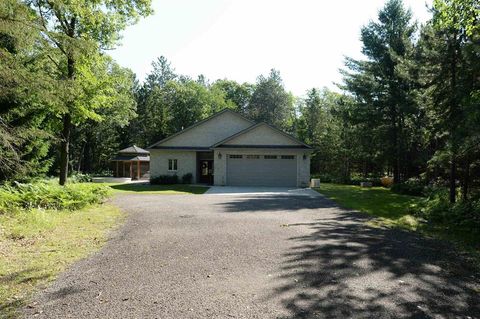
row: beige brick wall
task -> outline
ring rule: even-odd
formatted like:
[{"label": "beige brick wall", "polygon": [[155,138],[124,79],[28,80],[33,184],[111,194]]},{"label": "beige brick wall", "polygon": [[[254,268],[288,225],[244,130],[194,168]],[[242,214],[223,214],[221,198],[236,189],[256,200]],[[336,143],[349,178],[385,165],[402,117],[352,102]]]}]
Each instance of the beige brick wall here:
[{"label": "beige brick wall", "polygon": [[231,112],[224,112],[215,118],[189,130],[162,143],[161,146],[186,146],[209,147],[244,129],[253,125],[252,123]]},{"label": "beige brick wall", "polygon": [[[155,177],[161,175],[172,175],[176,174],[180,180],[184,174],[189,173],[193,174],[193,182],[196,183],[196,152],[194,151],[161,150],[151,149],[150,152],[150,173],[151,177]],[[168,159],[177,159],[177,171],[168,171]]]},{"label": "beige brick wall", "polygon": [[260,125],[252,130],[240,135],[225,143],[227,145],[299,145],[299,143],[286,136],[266,125]]}]

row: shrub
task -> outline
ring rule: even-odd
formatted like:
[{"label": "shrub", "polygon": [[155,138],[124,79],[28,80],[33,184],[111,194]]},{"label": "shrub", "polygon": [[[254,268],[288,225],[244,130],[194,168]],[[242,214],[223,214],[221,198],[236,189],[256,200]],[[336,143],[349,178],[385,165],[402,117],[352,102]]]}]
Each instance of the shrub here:
[{"label": "shrub", "polygon": [[400,194],[415,196],[425,196],[425,186],[423,182],[416,178],[411,178],[404,182],[405,183],[400,183],[392,185],[391,190],[392,192]]},{"label": "shrub", "polygon": [[166,185],[167,184],[178,184],[179,182],[178,176],[176,174],[174,175],[161,175],[154,177],[153,176],[150,180],[150,184]]},{"label": "shrub", "polygon": [[421,204],[419,214],[426,219],[436,223],[439,223],[447,225],[456,225],[479,232],[480,230],[480,199],[474,199],[467,201],[459,201],[453,204],[450,203],[448,197],[448,192],[444,189],[432,191],[428,197]]},{"label": "shrub", "polygon": [[381,178],[380,179],[381,183],[383,187],[388,187],[392,186],[394,181],[393,178],[394,177],[385,176]]},{"label": "shrub", "polygon": [[0,213],[5,213],[14,212],[19,210],[40,209],[51,209],[58,210],[62,209],[69,210],[74,210],[82,208],[90,204],[99,203],[109,195],[109,189],[107,186],[94,184],[69,184],[64,187],[52,182],[38,182],[25,184],[16,182],[12,184],[0,186]]},{"label": "shrub", "polygon": [[191,173],[187,173],[182,176],[182,183],[185,184],[191,184],[193,179],[193,175]]},{"label": "shrub", "polygon": [[72,183],[82,183],[91,182],[93,181],[92,176],[88,174],[77,173],[70,175],[69,182]]}]

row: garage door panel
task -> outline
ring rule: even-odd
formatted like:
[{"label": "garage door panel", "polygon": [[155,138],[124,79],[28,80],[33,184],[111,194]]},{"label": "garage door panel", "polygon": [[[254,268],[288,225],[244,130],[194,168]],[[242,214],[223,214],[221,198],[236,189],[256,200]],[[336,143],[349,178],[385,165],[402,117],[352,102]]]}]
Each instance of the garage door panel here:
[{"label": "garage door panel", "polygon": [[286,186],[295,187],[297,183],[297,168],[295,156],[293,159],[281,159],[280,156],[276,159],[265,159],[263,155],[256,159],[247,158],[245,155],[241,158],[227,158],[227,184],[234,186]]}]

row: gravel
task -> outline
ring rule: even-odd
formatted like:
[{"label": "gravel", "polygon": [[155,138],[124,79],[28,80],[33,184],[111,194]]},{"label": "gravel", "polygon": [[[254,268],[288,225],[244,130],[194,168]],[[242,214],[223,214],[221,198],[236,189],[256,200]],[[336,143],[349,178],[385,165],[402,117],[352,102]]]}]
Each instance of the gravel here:
[{"label": "gravel", "polygon": [[463,261],[448,244],[423,238],[413,233],[367,226],[365,216],[341,209],[323,197],[268,195],[140,195],[118,195],[113,202],[129,213],[126,224],[112,235],[111,239],[101,251],[75,264],[44,291],[39,292],[24,310],[24,318],[265,318],[480,318],[479,275]]}]

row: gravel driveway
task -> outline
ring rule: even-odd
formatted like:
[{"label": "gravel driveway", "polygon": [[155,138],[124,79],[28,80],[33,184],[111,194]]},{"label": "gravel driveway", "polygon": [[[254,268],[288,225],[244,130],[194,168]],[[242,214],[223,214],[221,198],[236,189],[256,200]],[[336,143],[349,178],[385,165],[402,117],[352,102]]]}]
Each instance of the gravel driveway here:
[{"label": "gravel driveway", "polygon": [[286,196],[271,194],[238,196],[218,195],[120,195],[113,201],[129,213],[126,224],[99,253],[74,265],[49,288],[39,293],[33,302],[34,307],[25,309],[25,318],[126,318],[400,318],[480,318],[479,280],[460,258],[448,253],[452,247],[402,231],[371,228],[365,225],[365,217],[339,208],[324,198]]}]

